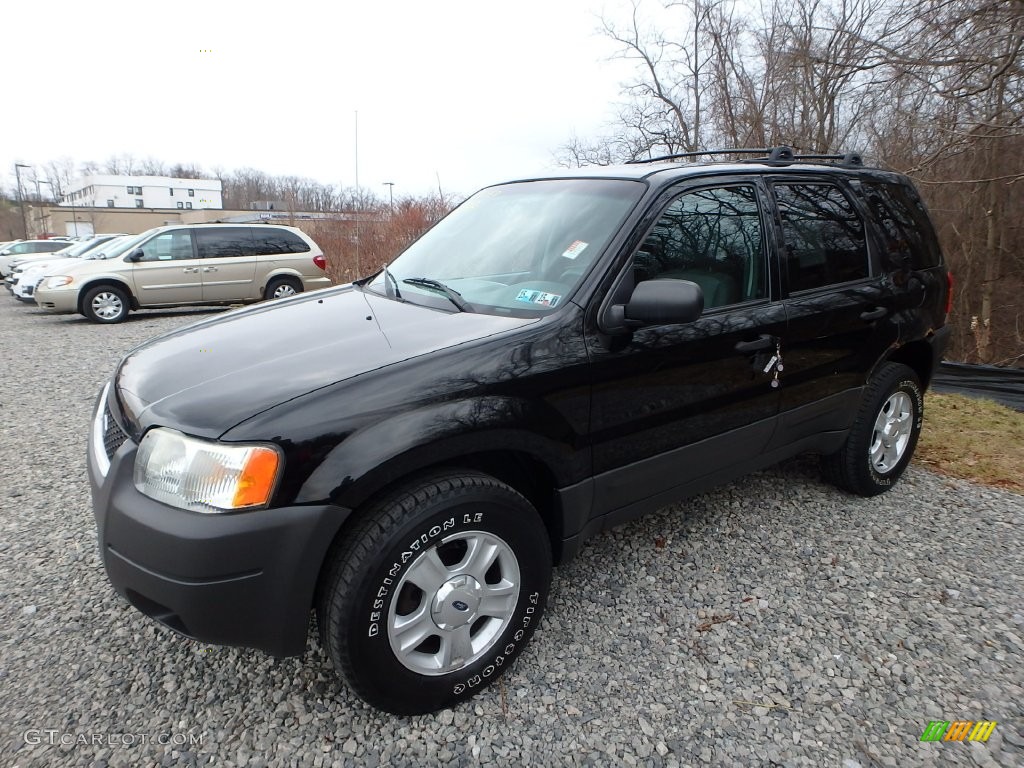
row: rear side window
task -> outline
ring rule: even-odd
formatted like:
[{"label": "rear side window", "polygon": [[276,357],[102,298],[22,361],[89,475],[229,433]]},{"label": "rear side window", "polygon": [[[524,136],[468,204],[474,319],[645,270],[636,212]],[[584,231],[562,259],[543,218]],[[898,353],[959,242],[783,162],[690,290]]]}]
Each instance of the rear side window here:
[{"label": "rear side window", "polygon": [[773,186],[781,216],[790,293],[861,279],[869,276],[869,266],[864,225],[851,203],[839,187],[824,183],[781,183]]},{"label": "rear side window", "polygon": [[195,230],[199,258],[219,258],[255,256],[258,252],[249,228],[245,227],[228,228],[224,227],[202,227]]},{"label": "rear side window", "polygon": [[265,227],[255,227],[251,229],[252,235],[255,242],[257,253],[269,255],[297,253],[302,253],[310,251],[310,246],[301,238],[294,233],[283,229],[269,226]]},{"label": "rear side window", "polygon": [[938,266],[941,262],[941,253],[935,233],[924,206],[914,191],[905,185],[865,180],[861,185],[864,195],[885,240],[885,260],[888,267],[895,269],[907,267],[916,270]]}]

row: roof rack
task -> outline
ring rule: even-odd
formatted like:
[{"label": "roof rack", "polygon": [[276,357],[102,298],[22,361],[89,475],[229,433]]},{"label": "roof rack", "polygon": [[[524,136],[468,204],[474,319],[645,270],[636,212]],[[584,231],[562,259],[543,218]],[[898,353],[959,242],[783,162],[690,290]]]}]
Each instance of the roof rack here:
[{"label": "roof rack", "polygon": [[641,164],[708,156],[731,155],[760,155],[760,157],[744,159],[740,162],[764,162],[770,164],[783,164],[795,162],[819,162],[838,161],[837,165],[855,167],[864,167],[863,157],[860,153],[852,152],[841,154],[797,154],[790,146],[778,146],[771,148],[744,148],[705,150],[673,154],[651,158],[631,160],[626,164]]},{"label": "roof rack", "polygon": [[669,160],[684,159],[702,156],[724,155],[735,154],[767,154],[773,150],[765,148],[738,148],[736,149],[727,149],[705,150],[671,154],[657,157],[630,160],[625,164],[641,164],[659,162]]}]

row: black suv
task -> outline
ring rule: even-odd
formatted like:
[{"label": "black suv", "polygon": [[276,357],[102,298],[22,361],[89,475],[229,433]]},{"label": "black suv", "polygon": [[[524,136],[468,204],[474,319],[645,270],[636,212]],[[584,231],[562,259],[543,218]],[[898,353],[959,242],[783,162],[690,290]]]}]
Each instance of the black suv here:
[{"label": "black suv", "polygon": [[567,562],[589,535],[803,451],[819,453],[826,478],[849,492],[870,496],[890,488],[910,461],[922,424],[923,394],[947,340],[949,280],[927,212],[907,177],[864,167],[857,156],[801,157],[780,148],[728,162],[652,162],[600,168],[492,186],[470,198],[379,273],[349,285],[214,317],[154,339],[127,354],[99,399],[90,439],[89,466],[102,560],[113,585],[140,611],[189,637],[284,655],[303,654],[312,612],[337,672],[366,701],[394,713],[422,713],[454,704],[495,680],[521,651],[542,618],[553,564]]}]

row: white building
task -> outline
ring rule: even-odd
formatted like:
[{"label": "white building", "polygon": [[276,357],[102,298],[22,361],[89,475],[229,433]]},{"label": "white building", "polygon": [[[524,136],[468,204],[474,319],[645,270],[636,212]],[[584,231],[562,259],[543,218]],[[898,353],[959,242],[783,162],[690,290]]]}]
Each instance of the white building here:
[{"label": "white building", "polygon": [[78,179],[60,201],[61,206],[112,208],[173,209],[222,209],[222,182],[215,179],[185,179],[157,176],[136,176],[92,175]]}]

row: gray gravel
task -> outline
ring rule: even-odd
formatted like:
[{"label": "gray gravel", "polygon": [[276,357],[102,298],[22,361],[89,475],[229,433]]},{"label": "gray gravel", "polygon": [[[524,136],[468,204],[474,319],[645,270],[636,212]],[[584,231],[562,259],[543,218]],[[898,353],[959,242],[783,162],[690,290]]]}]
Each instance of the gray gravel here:
[{"label": "gray gravel", "polygon": [[[894,491],[873,501],[848,497],[820,483],[810,460],[798,459],[591,540],[575,562],[557,572],[546,619],[529,647],[504,680],[464,706],[429,716],[399,719],[369,709],[336,682],[328,660],[312,641],[306,658],[275,661],[256,652],[205,646],[158,627],[115,597],[98,562],[84,463],[84,444],[93,398],[123,352],[159,331],[182,325],[207,312],[137,312],[123,326],[97,327],[77,317],[50,317],[0,294],[0,343],[4,357],[0,403],[0,527],[0,765],[160,765],[272,766],[537,764],[791,766],[1024,766],[1024,497],[952,481],[913,468]],[[940,719],[997,720],[988,744],[918,742],[927,722]]]}]

